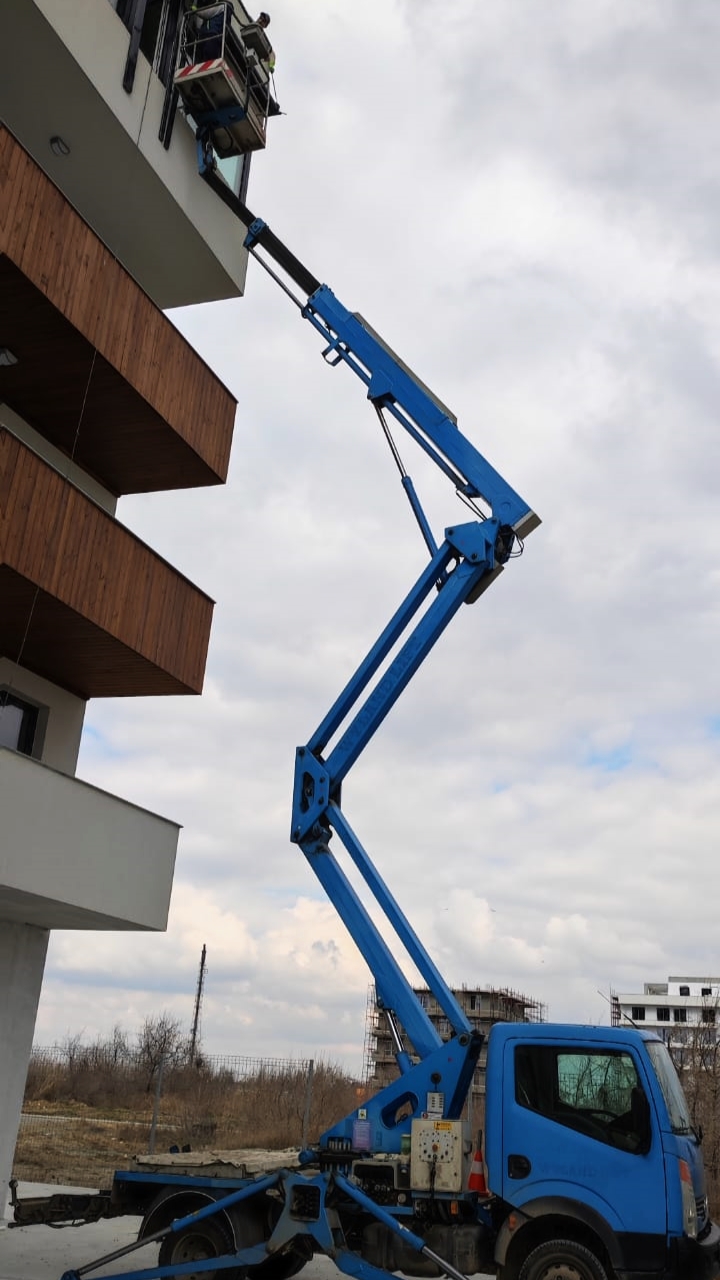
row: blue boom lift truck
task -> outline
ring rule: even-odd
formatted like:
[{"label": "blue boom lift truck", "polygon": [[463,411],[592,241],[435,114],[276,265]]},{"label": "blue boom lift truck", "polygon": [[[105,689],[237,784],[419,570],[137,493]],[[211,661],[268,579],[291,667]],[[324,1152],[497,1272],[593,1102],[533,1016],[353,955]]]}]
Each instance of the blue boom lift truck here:
[{"label": "blue boom lift truck", "polygon": [[[246,229],[245,244],[319,333],[329,365],[346,364],[361,380],[387,439],[427,549],[427,565],[321,724],[296,754],[291,833],[368,963],[396,1049],[397,1078],[323,1134],[317,1145],[278,1168],[192,1168],[192,1155],[116,1173],[110,1191],[16,1202],[15,1222],[74,1223],[127,1214],[143,1215],[137,1243],[64,1275],[63,1280],[80,1280],[153,1240],[160,1246],[157,1266],[122,1273],[126,1280],[166,1277],[289,1280],[317,1253],[332,1258],[340,1271],[359,1280],[383,1280],[391,1273],[458,1279],[479,1271],[510,1280],[707,1280],[720,1275],[720,1230],[709,1218],[700,1143],[667,1048],[655,1035],[635,1029],[541,1024],[497,1024],[490,1032],[487,1055],[485,1140],[488,1191],[471,1176],[473,1146],[465,1106],[482,1043],[353,830],[341,804],[342,784],[354,763],[461,605],[474,603],[520,551],[539,518],[458,429],[455,418],[358,314],[350,312],[222,182],[213,159],[213,131],[227,126],[214,101],[204,111],[194,96],[200,174],[236,212]],[[396,422],[447,477],[471,517],[448,527],[437,541],[390,429]],[[419,971],[453,1030],[444,1043],[334,851],[341,844],[388,927]],[[403,1029],[413,1046],[412,1056],[404,1049]]]}]

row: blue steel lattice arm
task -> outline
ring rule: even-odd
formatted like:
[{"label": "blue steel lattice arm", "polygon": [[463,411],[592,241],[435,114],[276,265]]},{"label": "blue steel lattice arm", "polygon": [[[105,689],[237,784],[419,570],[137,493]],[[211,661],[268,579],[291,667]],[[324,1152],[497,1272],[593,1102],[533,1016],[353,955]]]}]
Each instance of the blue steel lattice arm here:
[{"label": "blue steel lattice arm", "polygon": [[[324,357],[332,366],[344,362],[366,386],[368,397],[381,415],[387,410],[442,471],[475,512],[477,520],[447,528],[442,543],[437,548],[408,476],[402,480],[430,551],[430,559],[412,589],[310,739],[297,750],[290,839],[299,845],[374,975],[379,1004],[387,1014],[402,1077],[365,1104],[376,1150],[399,1150],[399,1129],[429,1109],[428,1098],[442,1097],[445,1118],[460,1116],[482,1042],[352,829],[341,807],[341,788],[346,775],[462,604],[474,602],[502,570],[516,544],[541,523],[533,511],[459,430],[454,416],[357,313],[348,312],[326,285],[320,284],[263,223],[246,212],[246,246],[291,298],[325,341]],[[333,833],[339,838],[389,925],[422,976],[448,1020],[453,1036],[446,1045],[406,978],[392,948],[388,945],[330,848]],[[321,1148],[354,1141],[354,1119],[351,1115],[321,1137]],[[307,296],[299,299],[260,253],[259,247]],[[401,1041],[401,1028],[408,1034],[417,1060],[414,1065]]]}]

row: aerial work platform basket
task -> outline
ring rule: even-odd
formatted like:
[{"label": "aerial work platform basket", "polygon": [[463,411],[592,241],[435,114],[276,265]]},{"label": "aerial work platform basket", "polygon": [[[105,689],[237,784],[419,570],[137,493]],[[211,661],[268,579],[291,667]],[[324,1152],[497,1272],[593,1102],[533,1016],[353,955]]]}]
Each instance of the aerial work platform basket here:
[{"label": "aerial work platform basket", "polygon": [[231,0],[204,6],[185,14],[181,26],[174,82],[186,111],[200,131],[206,132],[217,156],[225,158],[263,149],[266,144],[266,127],[268,116],[279,114],[279,107],[271,92],[272,48],[263,27],[256,22],[240,23]]}]

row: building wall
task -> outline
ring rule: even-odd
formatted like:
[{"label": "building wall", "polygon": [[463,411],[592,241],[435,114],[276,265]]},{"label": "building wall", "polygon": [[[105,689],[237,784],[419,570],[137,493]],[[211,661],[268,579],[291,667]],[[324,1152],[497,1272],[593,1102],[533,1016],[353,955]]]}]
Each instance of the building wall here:
[{"label": "building wall", "polygon": [[0,690],[8,689],[22,699],[41,708],[42,720],[33,756],[55,770],[71,776],[75,774],[86,707],[85,700],[19,665],[7,657],[0,657]]},{"label": "building wall", "polygon": [[[451,991],[474,1030],[487,1037],[493,1024],[497,1022],[541,1022],[545,1020],[545,1006],[532,998],[506,988],[485,988],[464,986]],[[392,1040],[383,1012],[377,1005],[374,988],[371,987],[368,999],[365,1044],[365,1076],[370,1087],[375,1091],[396,1079],[399,1073]],[[415,994],[440,1036],[446,1040],[452,1036],[452,1029],[444,1011],[430,990],[425,987],[414,988]],[[477,1064],[470,1099],[474,1108],[485,1095],[486,1048],[484,1044]],[[404,1048],[412,1054],[413,1047],[401,1027]]]},{"label": "building wall", "polygon": [[234,399],[7,129],[0,125],[0,548],[0,711],[5,727],[1,735],[0,805],[3,811],[3,841],[0,850],[0,919],[41,927],[162,928],[166,924],[178,826],[74,780],[87,698],[201,691],[213,608],[209,598],[130,532],[114,516],[118,494],[224,481],[233,429]]},{"label": "building wall", "polygon": [[612,1023],[616,1025],[629,1021],[642,1028],[655,1031],[671,1043],[683,1043],[694,1029],[712,1030],[717,1027],[715,1034],[720,1033],[720,978],[671,976],[666,982],[645,982],[642,992],[611,993]]},{"label": "building wall", "polygon": [[[132,92],[126,93],[122,83],[131,35],[107,0],[3,0],[3,28],[14,36],[0,43],[0,116],[34,158],[47,170],[76,208],[159,305],[166,307],[242,294],[247,266],[241,223],[198,177],[195,137],[187,121],[178,114],[170,146],[166,151],[158,137],[165,91],[143,54],[139,54]],[[56,157],[49,150],[49,138],[59,134],[70,148],[68,156]]]},{"label": "building wall", "polygon": [[194,134],[179,112],[168,148],[157,138],[166,91],[141,53],[129,93],[122,86],[131,37],[109,0],[5,0],[0,48],[0,716],[5,726],[0,739],[0,1022],[7,1032],[0,1041],[0,1222],[3,1212],[50,929],[160,930],[167,925],[178,825],[75,778],[85,707],[89,697],[201,692],[214,602],[116,519],[117,500],[125,494],[225,483],[236,405],[226,388],[163,314],[161,308],[241,293],[247,261],[242,225],[199,177]]},{"label": "building wall", "polygon": [[[0,1180],[0,1195],[5,1195],[8,1175],[11,1169],[22,1106],[27,1065],[32,1045],[36,1010],[39,998],[49,936],[47,929],[4,921],[0,927],[0,1017],[2,1024],[2,1040],[0,1044]],[[0,1204],[0,1226],[3,1226],[4,1200]]]}]

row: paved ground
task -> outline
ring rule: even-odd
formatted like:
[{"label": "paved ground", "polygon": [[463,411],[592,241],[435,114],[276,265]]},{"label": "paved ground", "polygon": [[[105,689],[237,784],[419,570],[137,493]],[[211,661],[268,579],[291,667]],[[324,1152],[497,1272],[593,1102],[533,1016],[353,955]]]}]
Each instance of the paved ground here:
[{"label": "paved ground", "polygon": [[[140,1219],[128,1217],[74,1228],[55,1229],[43,1226],[0,1229],[0,1280],[60,1280],[66,1271],[80,1267],[133,1241],[137,1234]],[[126,1258],[89,1273],[88,1280],[115,1275],[153,1265],[157,1259],[157,1246],[147,1246]],[[316,1258],[302,1272],[303,1280],[335,1280],[340,1274],[328,1259]],[[78,1190],[78,1188],[64,1188],[20,1183],[18,1189],[19,1198],[62,1190]],[[12,1215],[10,1210],[6,1215],[9,1221]]]},{"label": "paved ground", "polygon": [[[59,1280],[66,1271],[82,1266],[133,1241],[137,1234],[140,1219],[130,1217],[58,1230],[43,1226],[6,1228],[0,1232],[0,1280]],[[87,1278],[114,1275],[132,1268],[148,1267],[157,1261],[157,1247],[148,1246],[130,1257],[91,1273]],[[54,1191],[79,1189],[20,1183],[18,1189],[18,1197],[47,1194]],[[11,1221],[12,1211],[8,1210],[6,1217]]]},{"label": "paved ground", "polygon": [[[140,1219],[128,1218],[60,1230],[42,1226],[6,1228],[0,1232],[0,1280],[59,1280],[66,1271],[76,1268],[135,1240]],[[136,1267],[149,1266],[157,1260],[157,1248],[147,1247],[134,1255],[131,1259],[112,1264],[89,1276],[114,1275],[131,1269],[130,1264]],[[21,1183],[18,1188],[18,1195],[39,1195],[69,1188],[63,1188]],[[6,1219],[11,1220],[12,1212],[8,1210]]]}]

